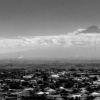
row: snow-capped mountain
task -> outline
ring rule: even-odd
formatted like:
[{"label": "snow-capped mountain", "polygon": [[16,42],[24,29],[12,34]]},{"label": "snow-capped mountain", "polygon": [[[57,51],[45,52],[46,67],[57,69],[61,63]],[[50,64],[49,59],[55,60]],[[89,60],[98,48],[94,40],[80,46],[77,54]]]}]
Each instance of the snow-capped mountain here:
[{"label": "snow-capped mountain", "polygon": [[100,33],[100,28],[94,25],[92,26],[91,26],[85,30],[84,30],[78,33],[86,33],[84,34],[90,33],[94,33],[92,34],[96,33]]}]

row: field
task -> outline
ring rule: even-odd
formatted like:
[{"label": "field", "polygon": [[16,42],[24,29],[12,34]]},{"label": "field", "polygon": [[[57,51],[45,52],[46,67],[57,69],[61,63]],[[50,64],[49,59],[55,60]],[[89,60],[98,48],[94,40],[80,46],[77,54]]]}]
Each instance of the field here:
[{"label": "field", "polygon": [[4,60],[0,60],[0,69],[14,69],[25,68],[25,69],[29,68],[38,69],[36,68],[45,69],[55,68],[56,70],[56,68],[65,69],[75,68],[76,69],[100,69],[100,61],[98,60],[61,60],[63,59],[59,60],[34,60],[30,59],[32,60],[28,59],[30,60],[26,59],[20,59],[22,60],[16,59],[11,60],[13,59],[2,59]]}]

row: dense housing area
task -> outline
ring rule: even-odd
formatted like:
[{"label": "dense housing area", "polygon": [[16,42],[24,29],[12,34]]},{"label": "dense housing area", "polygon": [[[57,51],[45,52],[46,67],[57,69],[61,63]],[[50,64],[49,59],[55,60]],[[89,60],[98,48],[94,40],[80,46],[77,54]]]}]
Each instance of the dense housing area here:
[{"label": "dense housing area", "polygon": [[[15,68],[5,67],[5,68],[0,70],[0,100],[99,100],[100,98],[100,69],[96,67],[98,65],[94,64],[95,68],[90,68],[90,66],[87,70],[86,65],[80,64],[75,64],[76,67],[71,67],[72,65],[68,69],[64,68],[56,68],[58,67],[49,68],[48,69],[49,65],[45,68],[42,67],[43,65],[43,63],[41,67],[41,68],[28,67],[26,68]],[[56,65],[55,63],[54,65]]]}]

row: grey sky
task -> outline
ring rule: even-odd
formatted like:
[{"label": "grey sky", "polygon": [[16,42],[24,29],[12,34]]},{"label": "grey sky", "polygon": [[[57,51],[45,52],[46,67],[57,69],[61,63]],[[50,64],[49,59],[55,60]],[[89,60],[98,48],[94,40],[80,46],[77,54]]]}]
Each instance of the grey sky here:
[{"label": "grey sky", "polygon": [[69,32],[72,32],[78,29],[79,28],[86,28],[91,25],[95,25],[100,26],[100,0],[0,0],[0,33],[1,37],[7,36],[5,37],[18,36],[27,36],[46,35],[50,35],[65,34]]}]

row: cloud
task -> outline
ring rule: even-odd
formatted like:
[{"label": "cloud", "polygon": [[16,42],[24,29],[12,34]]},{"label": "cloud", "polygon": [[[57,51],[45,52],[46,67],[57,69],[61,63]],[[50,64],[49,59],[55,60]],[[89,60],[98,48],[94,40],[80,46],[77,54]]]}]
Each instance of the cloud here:
[{"label": "cloud", "polygon": [[[8,48],[6,49],[19,49],[19,50],[31,48],[40,47],[38,46],[45,47],[57,46],[68,47],[77,45],[80,46],[89,46],[100,45],[100,34],[88,34],[90,33],[84,34],[85,33],[79,34],[75,34],[71,33],[73,34],[62,35],[48,36],[42,36],[28,37],[24,37],[8,38],[0,38],[0,48],[4,49]],[[77,32],[82,30],[80,29]]]},{"label": "cloud", "polygon": [[84,30],[87,30],[85,29],[78,29],[78,30],[71,33],[72,34],[76,34]]}]

